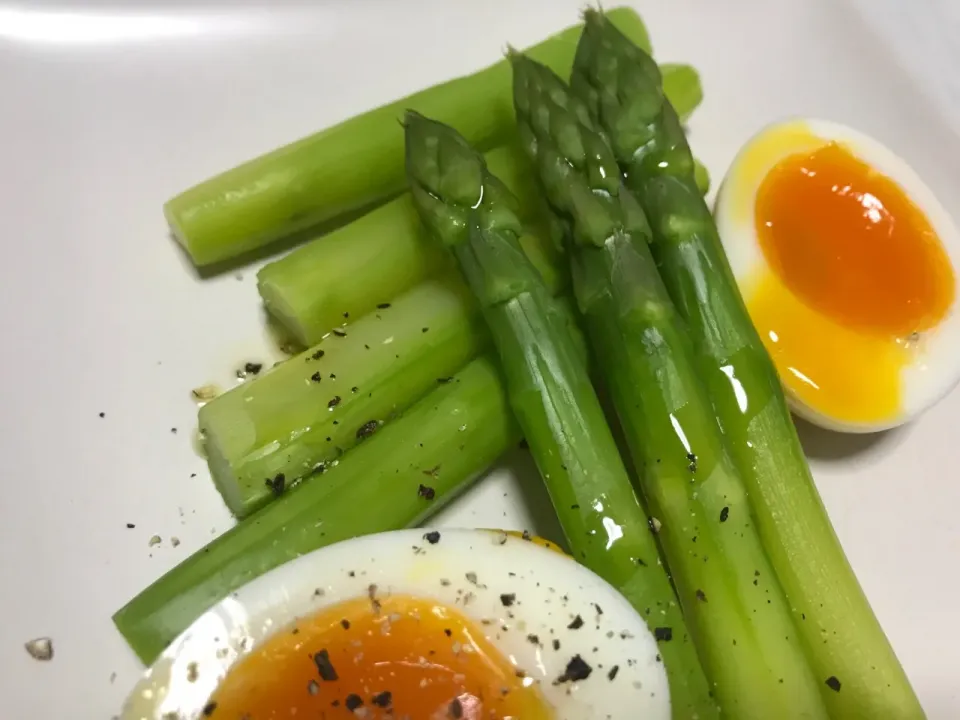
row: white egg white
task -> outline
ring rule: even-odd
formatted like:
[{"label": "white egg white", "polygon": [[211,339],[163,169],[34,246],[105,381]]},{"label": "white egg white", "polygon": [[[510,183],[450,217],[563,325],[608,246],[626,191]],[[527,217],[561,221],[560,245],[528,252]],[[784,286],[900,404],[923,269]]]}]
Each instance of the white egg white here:
[{"label": "white egg white", "polygon": [[[671,717],[667,678],[654,639],[641,617],[614,588],[566,555],[505,533],[481,530],[440,530],[435,533],[420,529],[365,536],[313,552],[271,571],[214,606],[173,642],[133,690],[124,709],[121,720],[165,720],[169,717],[197,718],[221,679],[237,660],[275,632],[330,605],[369,595],[374,584],[377,595],[404,594],[432,600],[458,610],[478,623],[490,642],[540,689],[560,720],[581,720],[642,718],[657,720]],[[589,678],[578,682],[557,683],[573,656],[579,655],[593,668]],[[508,610],[500,595],[516,595]],[[578,629],[569,627],[578,615],[584,621]],[[543,639],[537,644],[527,639],[530,633]]]},{"label": "white egg white", "polygon": [[[750,283],[769,269],[761,247],[754,220],[757,195],[763,181],[773,167],[789,156],[810,151],[831,141],[839,143],[860,160],[897,183],[906,195],[925,215],[941,241],[956,277],[960,278],[960,232],[950,215],[931,190],[905,160],[878,141],[855,129],[827,120],[794,118],[772,124],[764,128],[745,144],[731,165],[718,192],[715,208],[715,217],[722,242],[736,279],[745,297]],[[960,296],[959,292],[943,320],[914,340],[913,360],[901,370],[902,395],[900,401],[901,411],[895,418],[881,422],[851,422],[826,415],[786,390],[792,410],[809,421],[831,430],[858,433],[886,430],[912,419],[942,399],[960,380]],[[757,147],[765,144],[777,150],[757,152]]]}]

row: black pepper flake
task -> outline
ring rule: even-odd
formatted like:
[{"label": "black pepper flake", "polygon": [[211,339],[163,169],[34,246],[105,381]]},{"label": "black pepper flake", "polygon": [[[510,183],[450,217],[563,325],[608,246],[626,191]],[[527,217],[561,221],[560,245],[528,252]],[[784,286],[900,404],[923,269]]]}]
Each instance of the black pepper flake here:
[{"label": "black pepper flake", "polygon": [[697,599],[703,602],[707,602],[707,598],[703,590],[701,589],[697,589],[696,591],[696,595]]},{"label": "black pepper flake", "polygon": [[318,371],[313,373],[310,377],[312,381],[317,383],[321,382],[322,378],[322,374]]},{"label": "black pepper flake", "polygon": [[375,695],[372,699],[372,704],[378,707],[387,708],[392,705],[392,693],[389,691],[384,691]]},{"label": "black pepper flake", "polygon": [[343,628],[343,629],[347,630],[350,628],[350,624],[349,620],[345,619],[341,619],[340,623]]},{"label": "black pepper flake", "polygon": [[321,349],[319,349],[310,356],[314,360],[318,360],[325,356],[325,351]]},{"label": "black pepper flake", "polygon": [[655,639],[658,641],[671,641],[673,636],[671,627],[656,627],[654,630]]},{"label": "black pepper flake", "polygon": [[347,335],[348,334],[344,331],[339,329],[335,329],[332,331],[335,336],[340,337],[346,337]]},{"label": "black pepper flake", "polygon": [[359,390],[360,389],[356,386],[354,386],[351,388],[351,392],[353,393],[357,393]]},{"label": "black pepper flake", "polygon": [[451,637],[452,635],[452,630],[448,628],[446,628],[444,629],[444,633],[447,637]]},{"label": "black pepper flake", "polygon": [[523,540],[527,541],[531,541],[532,537],[528,530],[523,530],[521,536]]},{"label": "black pepper flake", "polygon": [[343,312],[343,317],[346,319],[350,318],[349,317],[349,313],[350,312],[347,311]]},{"label": "black pepper flake", "polygon": [[614,681],[619,671],[619,665],[614,665],[609,671],[607,676],[610,681]]},{"label": "black pepper flake", "polygon": [[463,716],[463,709],[462,704],[459,698],[454,698],[451,702],[448,708],[448,716],[454,720],[460,720]]},{"label": "black pepper flake", "polygon": [[423,327],[422,329],[422,333],[425,333],[429,331],[429,328],[427,327]]},{"label": "black pepper flake", "polygon": [[329,376],[329,377],[331,380],[335,380],[336,379],[336,375],[334,373],[330,373]]},{"label": "black pepper flake", "polygon": [[391,307],[391,303],[381,303],[377,305],[378,310],[379,309],[387,309]]},{"label": "black pepper flake", "polygon": [[217,702],[208,702],[204,707],[202,711],[203,716],[208,717],[212,716],[217,707]]},{"label": "black pepper flake", "polygon": [[720,522],[726,522],[728,518],[729,514],[729,506],[724,506],[720,513]]},{"label": "black pepper flake", "polygon": [[559,651],[560,650],[561,644],[559,640],[557,639],[553,639],[552,644],[552,646],[555,651]]},{"label": "black pepper flake", "polygon": [[518,446],[522,449],[529,449],[529,444],[526,438],[522,438]]},{"label": "black pepper flake", "polygon": [[431,531],[423,535],[424,539],[431,544],[437,544],[440,539],[440,531]]},{"label": "black pepper flake", "polygon": [[513,593],[500,594],[500,601],[504,607],[509,607],[513,606],[516,600],[516,595],[517,594]]},{"label": "black pepper flake", "polygon": [[245,372],[250,374],[255,375],[259,374],[262,369],[263,365],[262,363],[247,362],[244,366]]},{"label": "black pepper flake", "polygon": [[603,611],[601,607],[597,603],[593,603],[593,605],[596,610],[597,615],[603,615]]},{"label": "black pepper flake", "polygon": [[136,527],[134,523],[126,523],[126,528],[129,529],[133,529]]},{"label": "black pepper flake", "polygon": [[526,637],[527,641],[534,645],[540,646],[540,640],[537,634],[528,634]]},{"label": "black pepper flake", "polygon": [[825,684],[829,687],[836,692],[839,692],[841,688],[841,683],[836,676],[831,676],[825,680]]},{"label": "black pepper flake", "polygon": [[377,420],[371,420],[359,427],[356,432],[357,439],[362,440],[367,438],[374,434],[380,426]]},{"label": "black pepper flake", "polygon": [[376,595],[378,588],[377,584],[370,584],[368,587],[368,597],[370,601],[375,614],[379,614],[381,609],[381,604]]},{"label": "black pepper flake", "polygon": [[427,500],[433,500],[435,497],[435,489],[431,487],[420,484],[418,488],[418,496],[423,498]]},{"label": "black pepper flake", "polygon": [[588,678],[592,672],[592,668],[578,653],[569,661],[563,674],[556,679],[553,684],[561,684],[567,682],[574,682],[584,680]]},{"label": "black pepper flake", "polygon": [[105,412],[99,412],[98,415],[101,418],[105,418]]},{"label": "black pepper flake", "polygon": [[265,481],[265,485],[270,488],[273,493],[278,496],[284,492],[285,486],[285,476],[283,473],[279,473],[273,478],[267,478]]},{"label": "black pepper flake", "polygon": [[356,694],[352,693],[347,695],[345,699],[345,705],[351,712],[356,710],[364,705],[362,698]]},{"label": "black pepper flake", "polygon": [[177,433],[177,429],[176,427],[172,427],[171,426],[170,431],[172,434],[176,434]]},{"label": "black pepper flake", "polygon": [[574,630],[580,629],[584,625],[584,621],[578,613],[573,620],[566,628]]},{"label": "black pepper flake", "polygon": [[698,470],[697,461],[697,456],[693,453],[687,453],[686,457],[688,461],[688,468],[690,472],[694,473]]},{"label": "black pepper flake", "polygon": [[334,396],[328,403],[328,409],[332,409],[336,407],[340,404],[341,400],[340,396]]},{"label": "black pepper flake", "polygon": [[442,378],[437,378],[438,385],[439,384],[447,384],[453,381],[453,377],[440,377]]},{"label": "black pepper flake", "polygon": [[329,658],[328,650],[324,649],[315,654],[313,658],[318,670],[321,679],[326,682],[338,681],[338,675]]}]

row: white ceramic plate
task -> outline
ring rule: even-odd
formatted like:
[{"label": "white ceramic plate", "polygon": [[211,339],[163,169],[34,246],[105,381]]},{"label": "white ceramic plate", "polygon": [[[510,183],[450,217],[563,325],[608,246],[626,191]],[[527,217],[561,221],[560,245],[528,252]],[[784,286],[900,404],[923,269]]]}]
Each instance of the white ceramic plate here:
[{"label": "white ceramic plate", "polygon": [[[521,47],[573,22],[583,1],[454,3],[437,0],[325,2],[144,2],[0,5],[0,201],[3,375],[1,415],[4,487],[0,510],[0,665],[6,718],[110,718],[142,670],[110,622],[111,613],[159,575],[228,527],[231,521],[190,442],[197,412],[188,391],[203,382],[227,384],[238,363],[268,357],[252,267],[201,281],[166,234],[160,204],[175,192],[242,160],[428,84],[495,61],[507,41]],[[957,62],[947,3],[926,3],[923,10],[893,1],[871,2],[869,22],[843,1],[650,2],[641,4],[659,59],[692,62],[702,73],[707,98],[693,119],[691,140],[717,179],[742,142],[767,121],[798,113],[851,124],[879,138],[913,164],[954,214],[960,218],[960,144],[950,117],[960,109],[951,80]],[[842,437],[801,427],[821,492],[853,565],[932,719],[960,716],[960,579],[960,490],[956,425],[960,424],[960,395],[954,394],[915,424],[880,436]],[[549,537],[558,534],[549,506],[528,461],[518,455],[439,518],[440,524],[532,528]],[[54,638],[54,661],[37,663],[22,645],[38,635]]]}]

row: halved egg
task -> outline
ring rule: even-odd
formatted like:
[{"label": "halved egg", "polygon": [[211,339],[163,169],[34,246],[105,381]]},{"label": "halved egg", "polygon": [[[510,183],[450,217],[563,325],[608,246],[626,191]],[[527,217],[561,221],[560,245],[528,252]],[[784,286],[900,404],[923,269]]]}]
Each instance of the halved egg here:
[{"label": "halved egg", "polygon": [[614,588],[569,557],[545,545],[496,530],[412,530],[365,536],[311,553],[268,573],[209,610],[169,647],[133,691],[123,711],[122,720],[322,718],[440,720],[523,720],[670,718],[670,702],[666,676],[655,641],[642,618]]},{"label": "halved egg", "polygon": [[722,241],[750,315],[774,361],[792,407],[800,416],[830,429],[852,432],[872,432],[900,425],[941,399],[960,379],[960,320],[957,315],[956,267],[960,266],[960,235],[946,210],[906,162],[875,140],[849,127],[821,120],[791,120],[766,127],[743,147],[728,171],[717,197],[715,216]]}]

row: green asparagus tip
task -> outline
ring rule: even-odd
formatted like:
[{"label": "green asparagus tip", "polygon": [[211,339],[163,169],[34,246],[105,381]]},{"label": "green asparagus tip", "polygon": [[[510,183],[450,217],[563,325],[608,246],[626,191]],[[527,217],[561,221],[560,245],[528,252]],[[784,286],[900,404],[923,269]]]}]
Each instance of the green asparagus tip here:
[{"label": "green asparagus tip", "polygon": [[484,177],[487,172],[482,157],[469,146],[460,134],[443,124],[408,110],[404,118],[406,157],[406,168],[411,190],[422,212],[424,221],[444,243],[451,246],[461,244],[467,240],[471,208],[477,207],[483,199]]},{"label": "green asparagus tip", "polygon": [[490,174],[483,157],[453,128],[411,111],[406,114],[404,125],[406,137],[406,166],[410,188],[416,205],[426,226],[450,248],[468,242],[471,223],[520,233],[521,229],[516,198],[502,182]]}]

